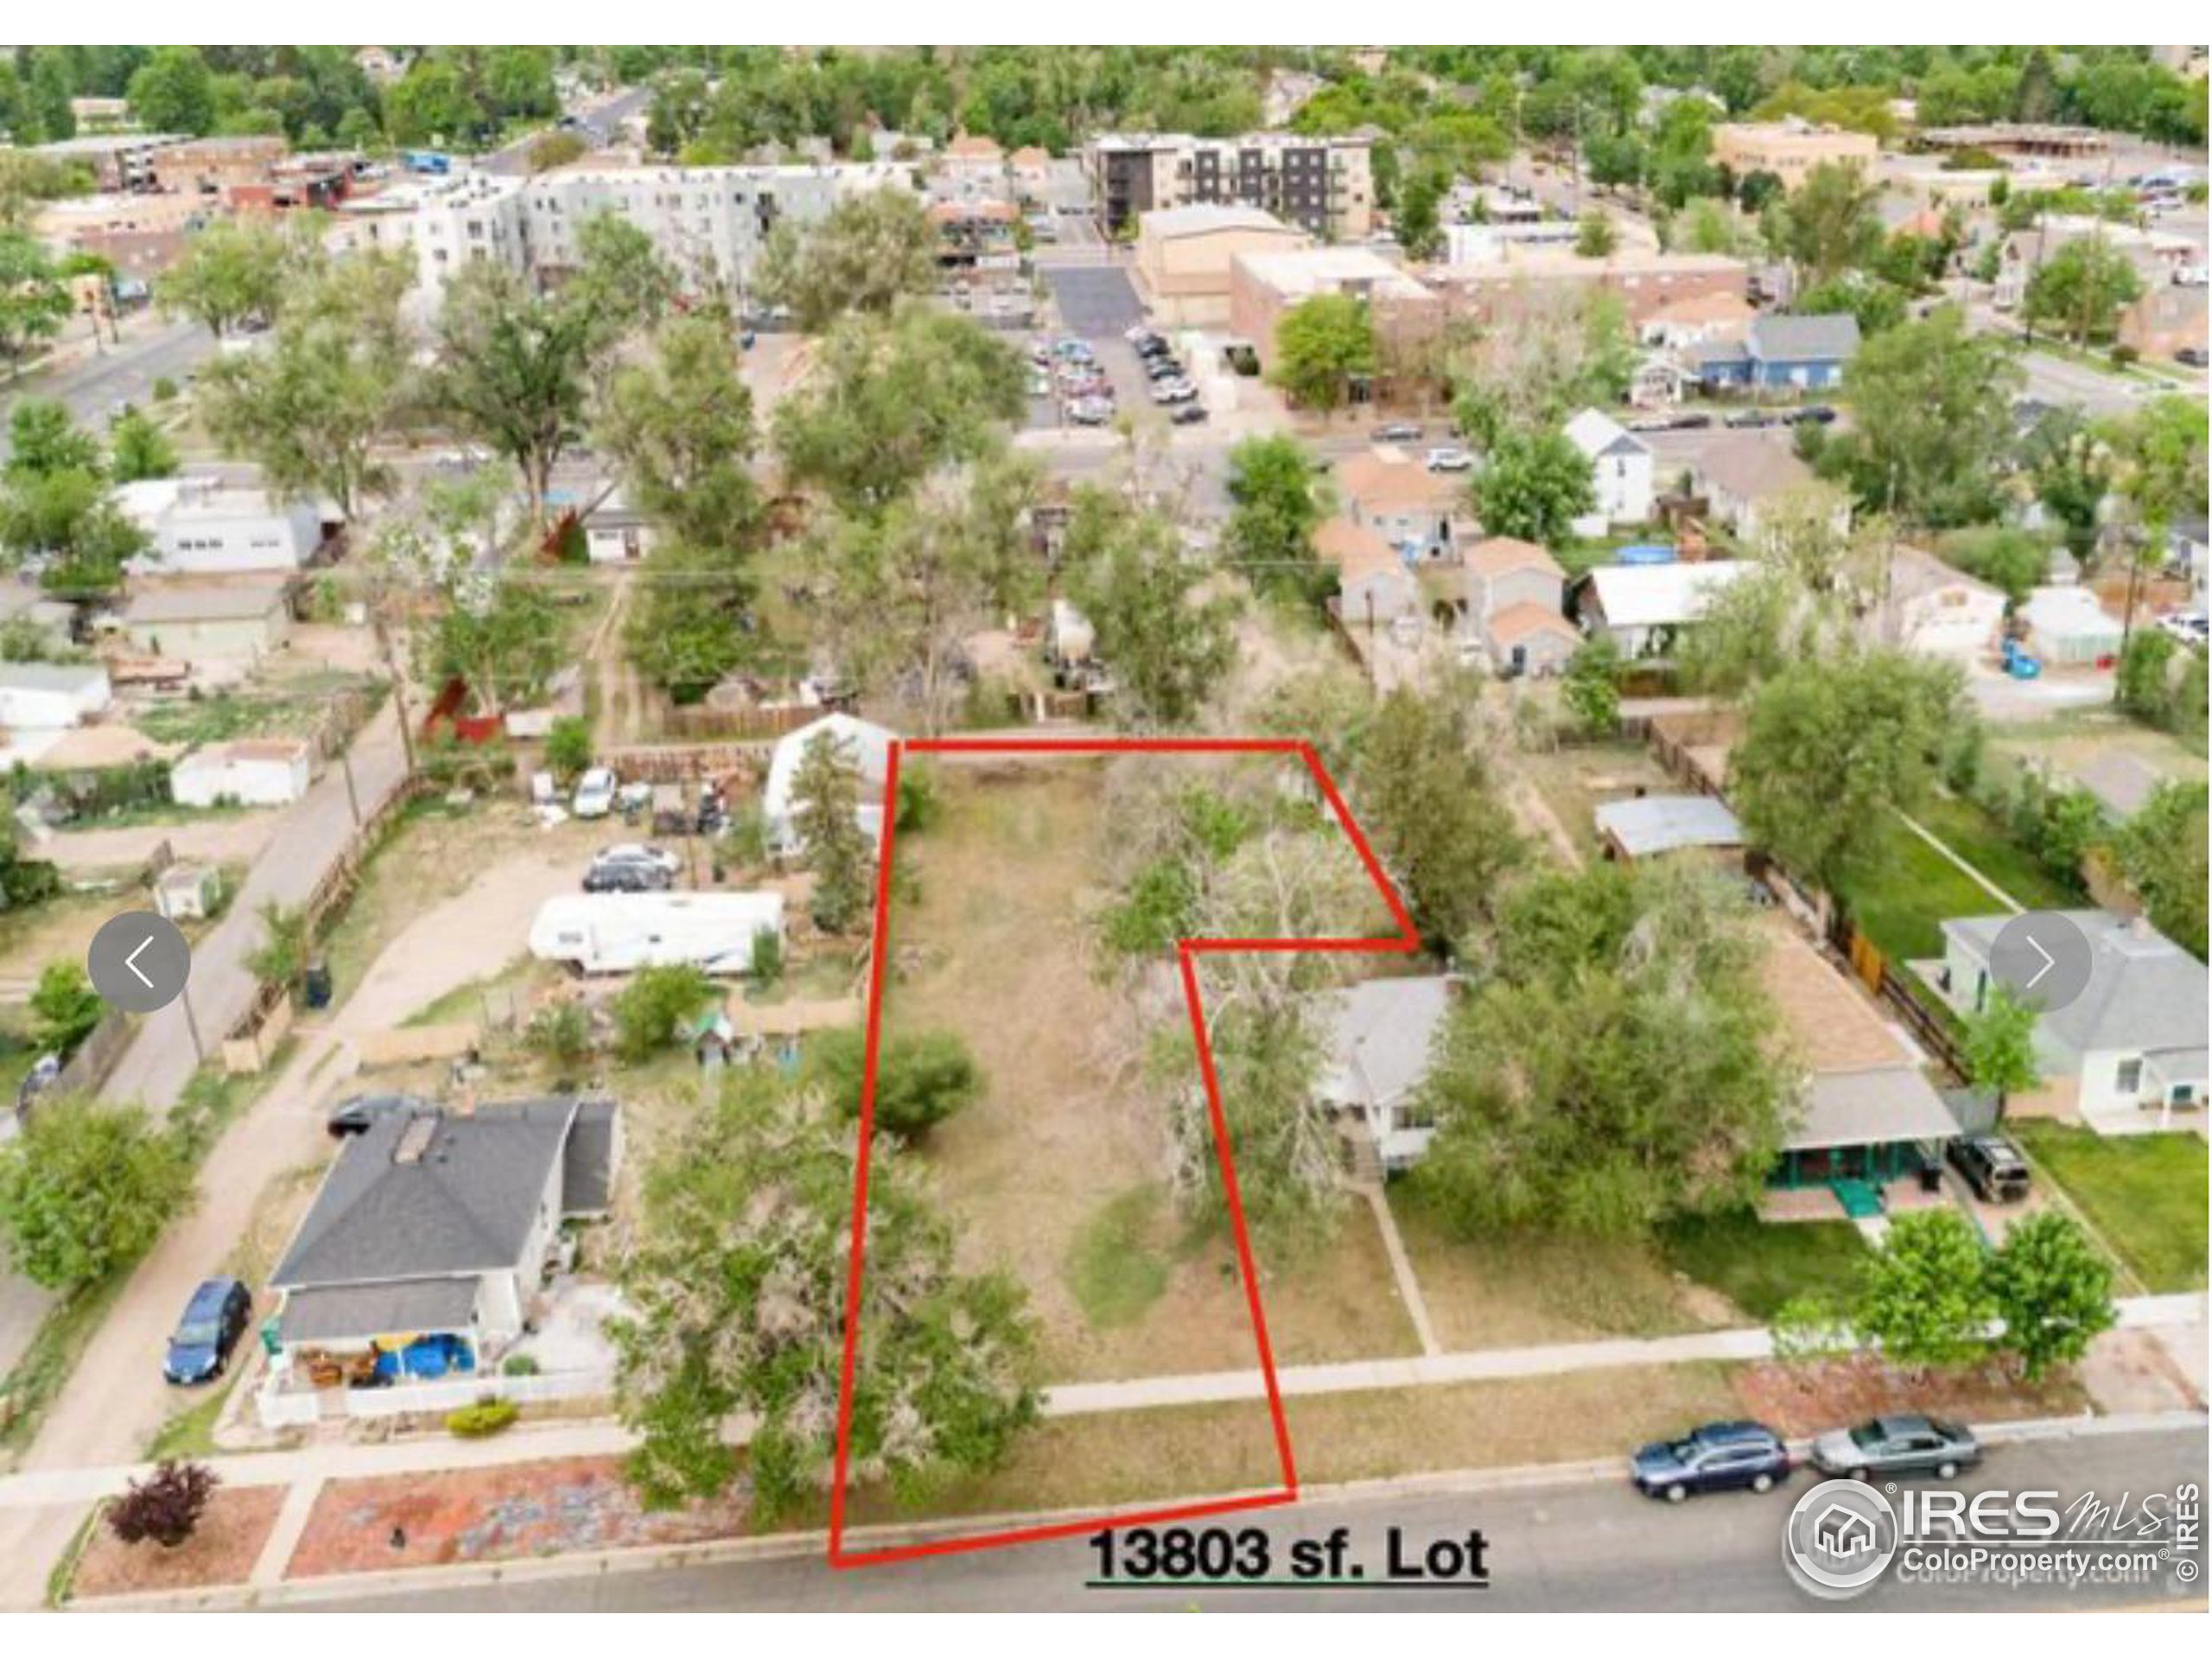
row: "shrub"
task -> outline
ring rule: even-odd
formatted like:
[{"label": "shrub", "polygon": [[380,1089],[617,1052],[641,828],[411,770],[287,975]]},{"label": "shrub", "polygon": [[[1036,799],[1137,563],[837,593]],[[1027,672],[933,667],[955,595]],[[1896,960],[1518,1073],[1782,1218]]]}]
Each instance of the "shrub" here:
[{"label": "shrub", "polygon": [[174,379],[166,376],[156,378],[152,385],[150,394],[153,400],[157,403],[167,403],[174,400],[178,395],[178,386]]},{"label": "shrub", "polygon": [[548,766],[564,782],[574,779],[592,765],[593,753],[589,727],[581,716],[563,716],[553,721],[546,736],[544,756]]},{"label": "shrub", "polygon": [[[879,1058],[874,1115],[876,1127],[908,1138],[915,1137],[975,1100],[984,1084],[981,1069],[960,1037],[948,1031],[923,1031],[897,1035],[884,1041]],[[808,1043],[806,1075],[824,1088],[833,1106],[847,1118],[859,1117],[865,1076],[865,1033],[844,1028],[820,1033]]]},{"label": "shrub", "polygon": [[626,1063],[639,1063],[675,1043],[679,1023],[693,1017],[718,999],[715,988],[702,970],[686,963],[648,968],[638,972],[613,1001],[617,1053]]},{"label": "shrub", "polygon": [[446,1416],[445,1426],[448,1433],[464,1439],[484,1439],[502,1433],[518,1420],[520,1410],[512,1400],[486,1395],[470,1405],[457,1408]]},{"label": "shrub", "polygon": [[32,1035],[35,1046],[66,1059],[92,1032],[105,1014],[105,1004],[92,987],[84,969],[73,962],[50,962],[41,971],[27,1004],[32,1017]]},{"label": "shrub", "polygon": [[757,985],[764,988],[772,985],[782,977],[785,964],[783,944],[780,936],[768,930],[755,933],[749,966],[750,974]]},{"label": "shrub", "polygon": [[105,1516],[111,1530],[118,1540],[129,1545],[149,1540],[166,1548],[175,1548],[190,1539],[219,1481],[214,1472],[199,1464],[164,1460],[145,1479],[130,1482],[125,1494],[109,1507]]},{"label": "shrub", "polygon": [[526,1354],[513,1354],[505,1358],[500,1367],[501,1375],[508,1376],[531,1376],[540,1374],[541,1367],[536,1357]]},{"label": "shrub", "polygon": [[564,1001],[542,1007],[532,1017],[524,1035],[527,1047],[565,1070],[579,1067],[588,1059],[593,1047],[589,1017],[581,1002]]}]

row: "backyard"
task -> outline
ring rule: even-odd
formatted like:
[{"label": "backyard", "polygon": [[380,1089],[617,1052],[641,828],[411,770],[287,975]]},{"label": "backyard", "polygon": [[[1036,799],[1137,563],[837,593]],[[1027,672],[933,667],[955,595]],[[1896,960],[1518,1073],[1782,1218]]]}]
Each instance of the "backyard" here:
[{"label": "backyard", "polygon": [[2018,1119],[2007,1126],[2034,1161],[2083,1211],[2091,1224],[2147,1289],[2155,1293],[2202,1290],[2206,1285],[2208,1154],[2206,1143],[2195,1134],[2164,1134],[2107,1138],[2086,1128],[2043,1120]]},{"label": "backyard", "polygon": [[[1841,894],[1854,922],[1894,963],[1942,956],[1941,922],[1948,918],[1989,914],[2005,909],[1997,899],[1894,813],[1885,817],[1872,866]],[[2055,879],[2012,839],[2006,829],[1970,802],[1939,796],[1927,803],[1917,820],[2024,908],[2066,908],[2084,903],[2082,893]]]}]

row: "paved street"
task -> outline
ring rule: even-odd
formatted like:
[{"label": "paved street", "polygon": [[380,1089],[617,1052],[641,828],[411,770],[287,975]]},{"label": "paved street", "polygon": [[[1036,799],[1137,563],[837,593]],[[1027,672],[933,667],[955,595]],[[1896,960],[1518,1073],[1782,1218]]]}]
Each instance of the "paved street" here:
[{"label": "paved street", "polygon": [[[79,423],[95,430],[105,430],[110,412],[119,404],[149,404],[156,381],[166,378],[182,386],[186,376],[214,351],[215,340],[201,326],[189,321],[169,321],[156,316],[135,319],[125,326],[124,341],[55,371],[26,376],[15,385],[0,389],[0,409],[10,408],[18,397],[59,398]],[[0,460],[9,453],[4,423],[0,421]]]},{"label": "paved street", "polygon": [[[571,111],[583,124],[588,143],[604,144],[615,137],[622,122],[647,105],[652,95],[650,87],[636,87],[618,92],[599,104]],[[474,165],[482,172],[504,175],[520,175],[528,174],[530,149],[550,129],[538,129],[518,137],[499,149],[477,158]]]},{"label": "paved street", "polygon": [[[1384,1494],[1230,1518],[1226,1525],[1265,1530],[1274,1563],[1284,1563],[1293,1541],[1351,1529],[1352,1560],[1381,1575],[1391,1527],[1415,1548],[1483,1530],[1492,1583],[1488,1591],[1182,1587],[1155,1591],[1091,1588],[1095,1552],[1081,1539],[837,1573],[818,1559],[726,1564],[398,1594],[321,1605],[324,1609],[444,1611],[2077,1611],[2204,1601],[2164,1581],[2090,1586],[1910,1586],[1889,1581],[1848,1604],[1817,1603],[1796,1586],[1781,1562],[1781,1536],[1789,1503],[1810,1484],[1803,1474],[1777,1494],[1713,1496],[1679,1510],[1638,1497],[1619,1481],[1454,1496]],[[1997,1448],[1964,1488],[2056,1490],[2064,1500],[2091,1492],[2109,1502],[2204,1482],[2207,1434],[2197,1427],[2020,1444]]]}]

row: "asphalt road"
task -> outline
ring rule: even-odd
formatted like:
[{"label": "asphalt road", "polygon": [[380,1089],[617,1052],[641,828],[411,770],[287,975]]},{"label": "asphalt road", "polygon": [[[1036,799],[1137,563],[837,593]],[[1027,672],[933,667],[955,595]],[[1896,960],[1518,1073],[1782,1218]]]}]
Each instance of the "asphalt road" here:
[{"label": "asphalt road", "polygon": [[[110,411],[120,404],[149,404],[155,383],[164,377],[182,386],[186,375],[214,352],[214,338],[195,322],[155,320],[147,324],[148,332],[127,334],[122,346],[112,346],[59,371],[27,377],[0,397],[0,410],[10,407],[18,397],[55,398],[63,403],[80,424],[104,432]],[[0,459],[10,450],[4,423],[0,422]]]},{"label": "asphalt road", "polygon": [[[1789,1503],[1811,1484],[1804,1474],[1777,1494],[1712,1496],[1675,1510],[1607,1482],[1474,1496],[1377,1497],[1225,1519],[1231,1527],[1261,1526],[1278,1570],[1295,1541],[1350,1529],[1348,1561],[1364,1567],[1363,1582],[1338,1588],[1092,1588],[1095,1552],[1078,1540],[835,1573],[818,1559],[617,1573],[317,1604],[318,1610],[527,1612],[1015,1611],[2070,1611],[2189,1602],[2203,1608],[2201,1576],[2187,1594],[2170,1579],[2075,1588],[2055,1585],[1906,1585],[1891,1577],[1853,1602],[1818,1603],[1796,1586],[1782,1563],[1782,1529]],[[2107,1503],[2205,1482],[2207,1440],[2203,1428],[2093,1436],[1996,1448],[1964,1488],[2056,1491],[2063,1502],[2089,1492]],[[1490,1588],[1380,1588],[1393,1528],[1414,1560],[1478,1528],[1486,1541]]]},{"label": "asphalt road", "polygon": [[[572,111],[587,129],[587,141],[602,145],[611,141],[623,122],[650,102],[651,88],[639,87],[620,91],[596,105]],[[474,166],[483,173],[515,176],[528,174],[530,149],[549,129],[537,129],[476,160]]]}]

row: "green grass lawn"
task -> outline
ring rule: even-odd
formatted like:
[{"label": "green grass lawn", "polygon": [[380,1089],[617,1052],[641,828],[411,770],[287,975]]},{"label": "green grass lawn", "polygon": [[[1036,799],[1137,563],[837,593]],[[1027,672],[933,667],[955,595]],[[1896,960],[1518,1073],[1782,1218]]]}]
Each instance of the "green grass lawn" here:
[{"label": "green grass lawn", "polygon": [[2086,1128],[2040,1121],[2019,1120],[2008,1126],[2032,1159],[2087,1215],[2090,1222],[2152,1293],[2202,1289],[2207,1282],[2208,1149],[2195,1135],[2162,1134],[2109,1139]]},{"label": "green grass lawn", "polygon": [[1141,1318],[1167,1288],[1171,1262],[1161,1247],[1166,1198],[1160,1187],[1149,1184],[1133,1187],[1106,1201],[1084,1224],[1068,1252],[1062,1268],[1067,1283],[1092,1326],[1103,1328],[1129,1324]]},{"label": "green grass lawn", "polygon": [[[1894,962],[1938,957],[1943,952],[1940,923],[1948,918],[1993,913],[2002,908],[1995,899],[1893,814],[1885,821],[1877,865],[1847,890],[1845,899],[1858,925]],[[1916,815],[1916,820],[2024,908],[2069,908],[2086,902],[2080,892],[2059,881],[2012,838],[2007,829],[1971,802],[1935,796]]]},{"label": "green grass lawn", "polygon": [[1750,1210],[1711,1216],[1681,1217],[1663,1226],[1658,1245],[1669,1267],[1727,1297],[1752,1319],[1764,1324],[1793,1296],[1817,1293],[1848,1294],[1867,1249],[1859,1230],[1847,1221],[1764,1223]]}]

